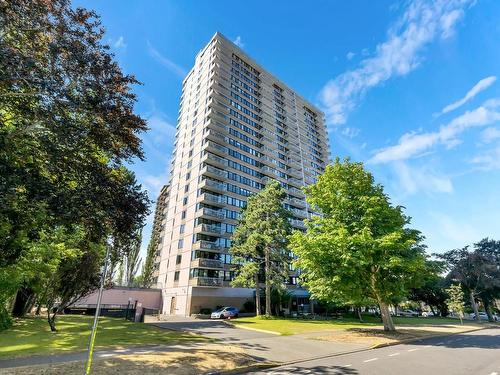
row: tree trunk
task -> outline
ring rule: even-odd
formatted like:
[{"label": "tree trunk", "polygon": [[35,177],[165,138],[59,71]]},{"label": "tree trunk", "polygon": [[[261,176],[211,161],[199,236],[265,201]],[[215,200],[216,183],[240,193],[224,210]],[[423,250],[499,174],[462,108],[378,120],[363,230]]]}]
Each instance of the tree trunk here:
[{"label": "tree trunk", "polygon": [[261,315],[261,307],[260,294],[259,277],[258,272],[255,277],[255,282],[256,286],[255,291],[256,301],[255,306],[256,304],[256,315],[259,316]]},{"label": "tree trunk", "polygon": [[430,308],[433,315],[433,316],[437,316],[437,314],[436,314],[434,309],[432,305],[429,305]]},{"label": "tree trunk", "polygon": [[386,303],[380,301],[379,304],[380,309],[381,313],[381,316],[384,327],[384,331],[388,331],[392,332],[396,331],[388,306]]},{"label": "tree trunk", "polygon": [[488,321],[490,322],[494,322],[494,320],[491,309],[491,304],[488,298],[483,297],[481,299],[485,308],[486,313],[488,317]]},{"label": "tree trunk", "polygon": [[364,323],[361,312],[361,307],[355,307],[358,317],[360,323]]},{"label": "tree trunk", "polygon": [[12,316],[17,317],[24,317],[28,311],[29,312],[33,305],[35,297],[34,291],[30,288],[22,286],[19,289],[16,295],[12,311]]},{"label": "tree trunk", "polygon": [[53,332],[57,332],[56,325],[55,327],[56,316],[58,311],[56,308],[56,310],[51,316],[51,310],[49,307],[47,311],[48,323],[50,327],[52,333]]},{"label": "tree trunk", "polygon": [[271,290],[270,269],[270,251],[267,247],[265,250],[265,314],[266,316],[270,316],[272,315],[271,306]]},{"label": "tree trunk", "polygon": [[472,307],[474,311],[475,316],[475,320],[480,321],[479,310],[478,312],[478,307],[475,301],[473,290],[470,290],[469,294]]}]

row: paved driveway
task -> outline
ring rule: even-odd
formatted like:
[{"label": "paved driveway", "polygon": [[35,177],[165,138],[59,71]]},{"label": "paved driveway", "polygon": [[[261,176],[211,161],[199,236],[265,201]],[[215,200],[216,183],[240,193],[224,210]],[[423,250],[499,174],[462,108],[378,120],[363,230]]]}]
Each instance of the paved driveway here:
[{"label": "paved driveway", "polygon": [[284,336],[235,327],[223,321],[217,320],[206,320],[178,317],[173,317],[166,321],[153,324],[163,328],[196,333],[218,340],[229,345],[236,345],[245,349],[248,354],[259,360],[264,360],[276,362],[284,362],[297,361],[340,353],[350,352],[369,348],[366,344],[358,344],[334,343],[311,339],[309,334]]}]

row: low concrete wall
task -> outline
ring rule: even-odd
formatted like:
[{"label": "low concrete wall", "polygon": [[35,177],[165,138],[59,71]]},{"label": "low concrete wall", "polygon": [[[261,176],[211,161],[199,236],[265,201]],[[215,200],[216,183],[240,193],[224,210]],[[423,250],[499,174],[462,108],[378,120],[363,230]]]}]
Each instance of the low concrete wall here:
[{"label": "low concrete wall", "polygon": [[[109,289],[104,290],[101,303],[104,305],[114,305],[127,306],[130,300],[130,305],[134,306],[136,302],[143,308],[160,310],[162,303],[161,289],[138,288],[118,287],[114,287]],[[96,291],[78,300],[72,307],[77,307],[91,305],[95,305],[97,301],[98,292]]]}]

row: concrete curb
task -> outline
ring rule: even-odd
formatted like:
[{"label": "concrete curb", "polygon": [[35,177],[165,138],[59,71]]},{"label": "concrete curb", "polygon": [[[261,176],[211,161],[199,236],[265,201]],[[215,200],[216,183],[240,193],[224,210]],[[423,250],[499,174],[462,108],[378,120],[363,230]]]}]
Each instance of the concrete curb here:
[{"label": "concrete curb", "polygon": [[243,324],[239,325],[236,323],[235,323],[228,321],[224,321],[224,323],[231,326],[235,328],[239,328],[253,331],[271,334],[279,336],[283,336],[283,334],[273,331],[266,330],[254,328],[252,327],[248,327]]},{"label": "concrete curb", "polygon": [[281,363],[265,362],[264,363],[260,363],[243,367],[237,368],[232,370],[222,371],[209,372],[202,374],[205,375],[232,375],[245,374],[249,372],[257,371],[277,367],[282,365]]}]

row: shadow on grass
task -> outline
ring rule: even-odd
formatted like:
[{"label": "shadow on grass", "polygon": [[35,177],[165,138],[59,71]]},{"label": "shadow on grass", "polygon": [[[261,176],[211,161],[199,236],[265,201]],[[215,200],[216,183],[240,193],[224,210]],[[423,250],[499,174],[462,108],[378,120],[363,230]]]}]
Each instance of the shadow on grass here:
[{"label": "shadow on grass", "polygon": [[[132,375],[157,374],[169,374],[196,375],[248,366],[256,363],[245,354],[203,349],[205,350],[178,350],[171,352],[148,353],[137,355],[131,355],[94,360],[91,369],[93,374],[109,374]],[[3,375],[32,375],[51,374],[55,375],[70,374],[82,374],[86,364],[82,361],[57,364],[30,366],[4,370]]]},{"label": "shadow on grass", "polygon": [[[37,355],[60,354],[86,350],[93,317],[87,316],[63,315],[56,321],[58,332],[50,332],[47,321],[40,317],[17,320],[13,328],[0,333],[0,359]],[[111,348],[121,348],[129,346],[137,346],[155,344],[169,344],[205,340],[193,334],[167,331],[142,323],[131,323],[121,319],[100,317],[96,341],[96,349]]]}]

